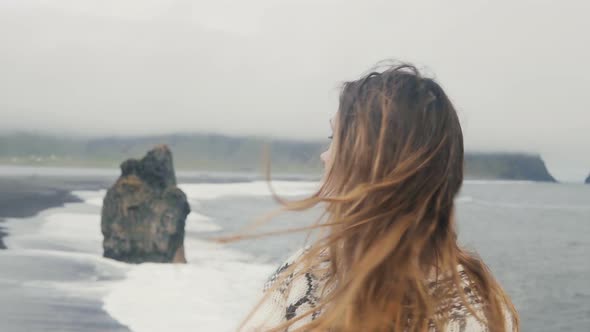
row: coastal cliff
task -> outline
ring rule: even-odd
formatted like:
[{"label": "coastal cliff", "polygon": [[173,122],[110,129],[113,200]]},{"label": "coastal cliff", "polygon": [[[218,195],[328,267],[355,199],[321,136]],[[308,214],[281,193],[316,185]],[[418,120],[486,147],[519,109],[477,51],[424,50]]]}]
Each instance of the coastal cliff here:
[{"label": "coastal cliff", "polygon": [[555,178],[550,174],[543,160],[539,155],[535,155],[511,153],[472,153],[465,156],[465,172],[467,178],[488,179],[517,180],[547,182],[556,182]]},{"label": "coastal cliff", "polygon": [[[319,156],[327,147],[328,141],[301,141],[278,139],[266,139],[254,137],[234,137],[212,134],[185,134],[133,137],[112,137],[83,139],[27,134],[0,135],[0,164],[17,166],[22,165],[84,167],[116,168],[121,160],[125,160],[131,156],[139,156],[156,145],[165,144],[175,151],[175,166],[179,170],[218,171],[233,171],[259,173],[262,159],[261,157],[262,145],[269,144],[273,172],[296,174],[321,174],[322,165]],[[521,153],[468,153],[465,157],[466,178],[540,181],[555,182],[540,156]]]}]

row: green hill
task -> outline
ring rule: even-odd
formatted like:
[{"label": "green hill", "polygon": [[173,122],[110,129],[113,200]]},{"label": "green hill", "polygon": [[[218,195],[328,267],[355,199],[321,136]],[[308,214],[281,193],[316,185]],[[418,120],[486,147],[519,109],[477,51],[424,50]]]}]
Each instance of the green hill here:
[{"label": "green hill", "polygon": [[206,135],[202,134],[188,135],[183,134],[121,138],[114,137],[85,139],[27,134],[0,135],[0,163],[16,165],[68,166],[91,167],[117,167],[122,161],[132,157],[141,157],[155,145],[167,144],[174,153],[175,165],[177,169],[190,170],[245,171],[255,171],[261,168],[263,148],[268,142],[272,158],[273,169],[306,173],[321,170],[319,155],[328,143],[290,141],[286,140],[273,140],[251,137],[231,137],[220,135]]},{"label": "green hill", "polygon": [[[116,168],[124,160],[133,157],[142,157],[146,151],[159,144],[166,144],[173,150],[176,168],[181,170],[256,171],[261,168],[263,146],[267,143],[270,148],[273,171],[303,173],[320,172],[322,167],[319,155],[327,147],[328,142],[306,142],[290,140],[274,140],[252,137],[233,137],[209,134],[185,134],[137,137],[75,138],[20,133],[0,136],[0,164],[21,165],[94,167]],[[539,155],[499,153],[466,153],[466,178],[548,181],[555,181],[548,171]]]}]

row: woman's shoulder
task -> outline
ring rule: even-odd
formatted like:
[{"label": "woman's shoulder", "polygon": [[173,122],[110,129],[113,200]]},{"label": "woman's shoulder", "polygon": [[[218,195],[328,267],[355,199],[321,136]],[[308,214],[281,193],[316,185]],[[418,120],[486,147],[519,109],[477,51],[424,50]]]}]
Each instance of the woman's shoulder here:
[{"label": "woman's shoulder", "polygon": [[250,332],[267,330],[282,323],[288,318],[287,313],[292,303],[290,299],[291,295],[291,290],[295,284],[299,284],[295,279],[295,274],[292,267],[304,254],[309,249],[305,247],[296,251],[279,266],[268,278],[264,285],[263,290],[264,294],[253,314],[247,320],[241,330]]},{"label": "woman's shoulder", "polygon": [[[446,332],[486,332],[490,330],[486,321],[485,310],[486,304],[484,300],[477,290],[478,288],[476,284],[466,271],[462,265],[458,265],[457,269],[460,280],[460,288],[454,287],[448,294],[447,300],[440,303],[437,309],[437,315],[443,315],[449,318],[446,328]],[[512,331],[512,317],[506,306],[504,311],[506,331]],[[434,282],[430,281],[430,287],[433,292],[438,288],[446,288],[445,281]]]},{"label": "woman's shoulder", "polygon": [[[299,264],[302,258],[310,251],[310,247],[304,247],[296,251],[285,260],[267,280],[264,286],[264,291],[266,295],[260,308],[247,326],[254,326],[256,331],[260,330],[262,326],[275,326],[285,321],[309,311],[313,311],[320,300],[320,295],[324,280],[317,272],[303,267]],[[293,324],[292,328],[296,328],[303,325],[316,317],[320,312],[316,312]]]},{"label": "woman's shoulder", "polygon": [[[302,284],[317,286],[327,277],[328,261],[320,259],[323,257],[327,258],[325,251],[319,254],[318,260],[314,260],[310,266],[302,262],[306,254],[310,253],[311,247],[307,245],[297,250],[286,259],[267,280],[264,286],[264,292],[272,288],[278,289],[280,293],[286,294],[294,289],[296,295],[299,287],[292,287]],[[318,287],[313,287],[313,291]]]},{"label": "woman's shoulder", "polygon": [[309,246],[300,248],[293,253],[281,264],[279,266],[274,273],[271,274],[267,280],[264,286],[264,291],[274,287],[275,283],[280,280],[286,286],[291,283],[295,272],[292,266],[298,262],[305,253],[309,251]]}]

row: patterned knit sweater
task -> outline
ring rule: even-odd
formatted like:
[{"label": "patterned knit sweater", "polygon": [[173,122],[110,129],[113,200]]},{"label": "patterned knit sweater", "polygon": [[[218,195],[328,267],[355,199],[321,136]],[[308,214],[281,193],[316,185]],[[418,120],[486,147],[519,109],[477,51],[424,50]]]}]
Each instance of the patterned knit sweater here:
[{"label": "patterned knit sweater", "polygon": [[[305,249],[301,249],[283,264],[279,268],[268,280],[264,288],[265,293],[272,291],[264,296],[264,300],[246,324],[242,331],[253,332],[266,331],[281,324],[288,320],[292,319],[298,315],[314,309],[319,301],[327,275],[312,271],[301,274],[294,279],[294,273],[284,277],[284,272],[305,253]],[[489,331],[488,327],[473,316],[460,300],[460,295],[456,291],[454,296],[437,311],[449,313],[450,321],[446,327],[446,332],[485,332]],[[459,266],[459,273],[462,279],[465,293],[470,304],[476,312],[478,316],[483,317],[482,304],[478,297],[472,290],[471,283],[465,272]],[[289,329],[283,332],[288,332],[302,326],[318,317],[321,313],[317,311],[292,324]],[[512,324],[509,318],[506,323],[506,331],[512,331]],[[327,261],[319,270],[325,271],[328,264]],[[281,284],[274,287],[277,280],[281,280]],[[435,330],[434,326],[429,330],[433,332],[443,332]],[[507,310],[504,316],[509,317]]]}]

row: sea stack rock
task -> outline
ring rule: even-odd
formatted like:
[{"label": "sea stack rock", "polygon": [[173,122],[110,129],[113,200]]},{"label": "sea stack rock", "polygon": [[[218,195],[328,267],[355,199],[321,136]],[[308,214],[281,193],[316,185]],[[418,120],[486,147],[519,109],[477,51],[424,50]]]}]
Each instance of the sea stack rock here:
[{"label": "sea stack rock", "polygon": [[589,174],[585,181],[586,184],[590,184],[590,176]]},{"label": "sea stack rock", "polygon": [[103,202],[101,227],[104,238],[103,245],[104,257],[130,263],[157,262],[163,262],[186,263],[183,244],[184,240],[186,216],[191,212],[186,196],[176,185],[176,180],[173,164],[172,153],[166,145],[156,147],[140,160],[130,159],[121,164],[122,174],[113,186],[108,190]]}]

